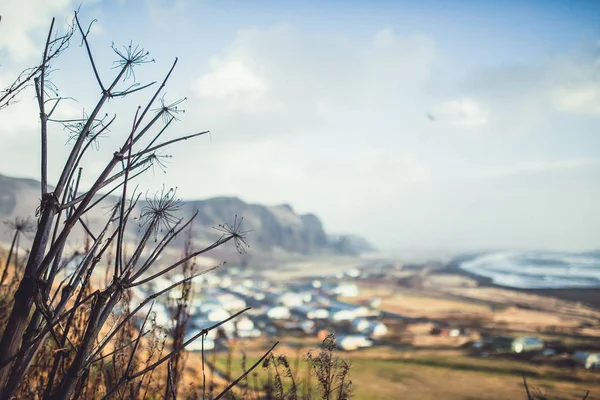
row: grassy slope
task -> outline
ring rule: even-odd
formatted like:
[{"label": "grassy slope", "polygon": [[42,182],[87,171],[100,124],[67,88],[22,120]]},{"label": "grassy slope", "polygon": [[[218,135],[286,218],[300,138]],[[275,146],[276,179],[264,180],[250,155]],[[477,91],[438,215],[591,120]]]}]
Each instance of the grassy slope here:
[{"label": "grassy slope", "polygon": [[[588,399],[600,399],[600,374],[579,370],[574,373],[546,366],[539,366],[506,359],[484,359],[455,355],[436,356],[418,353],[393,355],[387,359],[381,359],[372,354],[350,353],[339,354],[352,361],[351,380],[355,383],[354,390],[356,400],[393,399],[491,399],[524,398],[525,394],[522,383],[522,373],[528,374],[530,386],[548,395],[550,399],[581,399],[587,390],[592,391]],[[234,356],[231,363],[231,374],[234,378],[241,374],[241,357]],[[299,381],[298,385],[302,390],[306,374],[306,365],[301,361],[299,369],[295,374]],[[221,353],[216,359],[217,368],[222,371],[226,370],[227,356]],[[259,385],[266,381],[266,373],[259,367],[258,371]],[[258,357],[250,356],[247,360],[247,365],[251,365]],[[290,359],[293,370],[297,363]]]}]

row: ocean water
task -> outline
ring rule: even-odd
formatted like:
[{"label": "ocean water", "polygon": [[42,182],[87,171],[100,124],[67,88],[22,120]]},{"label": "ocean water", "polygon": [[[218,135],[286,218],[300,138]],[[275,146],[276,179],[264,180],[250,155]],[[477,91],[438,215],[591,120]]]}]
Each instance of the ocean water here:
[{"label": "ocean water", "polygon": [[600,252],[580,253],[542,252],[513,252],[504,251],[500,252],[489,253],[461,263],[460,268],[471,273],[484,277],[490,278],[497,285],[518,288],[600,288]]}]

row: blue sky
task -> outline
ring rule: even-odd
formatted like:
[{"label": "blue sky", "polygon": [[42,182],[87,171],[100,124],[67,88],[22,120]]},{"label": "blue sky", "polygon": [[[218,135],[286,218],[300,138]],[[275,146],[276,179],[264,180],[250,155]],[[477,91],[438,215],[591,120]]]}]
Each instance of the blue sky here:
[{"label": "blue sky", "polygon": [[[84,2],[81,15],[84,21],[98,20],[90,38],[105,80],[112,76],[110,44],[139,43],[150,50],[157,63],[140,68],[136,77],[142,82],[160,78],[175,57],[179,57],[178,68],[166,91],[169,100],[187,96],[186,112],[173,134],[210,128],[212,137],[171,149],[173,159],[166,174],[141,178],[140,185],[153,189],[164,182],[177,187],[184,199],[234,194],[248,201],[270,204],[289,203],[299,212],[313,212],[321,217],[328,231],[361,233],[387,251],[458,251],[495,248],[578,250],[599,247],[600,226],[600,2],[594,1],[362,1],[104,1]],[[35,13],[13,0],[3,12],[0,27],[0,81],[3,85],[20,69],[36,61],[51,16],[63,19],[76,5],[68,0],[47,3],[40,0],[27,3]],[[36,178],[38,163],[18,156],[37,139],[36,111],[29,94],[9,112],[0,112],[0,147],[13,150],[0,159],[0,173]],[[63,92],[80,100],[64,105],[63,115],[74,115],[92,106],[98,92],[82,49],[74,44],[59,63],[53,77]],[[89,158],[88,179],[102,166],[102,155],[110,154],[121,141],[118,129],[126,129],[134,109],[145,97],[134,96],[109,105],[120,116],[113,135],[102,140],[99,152]],[[68,150],[58,128],[51,148],[57,159]]]}]

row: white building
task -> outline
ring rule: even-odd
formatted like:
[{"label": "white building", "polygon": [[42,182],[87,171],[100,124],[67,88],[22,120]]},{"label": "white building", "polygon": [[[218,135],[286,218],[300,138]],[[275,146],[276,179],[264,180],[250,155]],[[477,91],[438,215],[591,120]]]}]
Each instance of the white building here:
[{"label": "white building", "polygon": [[355,319],[356,317],[355,313],[351,310],[343,308],[342,309],[338,308],[331,308],[329,311],[329,319],[333,321],[351,321]]},{"label": "white building", "polygon": [[250,318],[243,316],[242,316],[235,319],[235,324],[237,329],[240,330],[249,330],[247,331],[254,329],[254,323]]},{"label": "white building", "polygon": [[325,308],[320,307],[316,307],[309,305],[305,304],[300,306],[293,309],[293,312],[297,315],[311,320],[318,319],[327,319],[329,316],[329,311]]},{"label": "white building", "polygon": [[359,290],[357,285],[353,283],[349,283],[348,282],[344,283],[341,283],[335,287],[334,286],[333,293],[339,296],[346,297],[355,297],[359,295]]},{"label": "white building", "polygon": [[351,351],[356,350],[360,348],[372,346],[373,342],[366,337],[367,336],[361,335],[344,335],[336,337],[336,346],[341,349],[347,351]]},{"label": "white building", "polygon": [[292,316],[291,315],[289,308],[282,306],[275,306],[269,308],[266,313],[267,317],[271,319],[288,319]]},{"label": "white building", "polygon": [[378,338],[384,336],[389,332],[388,328],[383,322],[379,321],[372,321],[367,331],[368,335],[373,338]]},{"label": "white building", "polygon": [[355,331],[363,334],[367,335],[372,338],[376,338],[384,336],[388,333],[388,328],[383,322],[379,321],[370,321],[364,318],[358,318],[352,321],[352,326]]},{"label": "white building", "polygon": [[206,313],[206,317],[209,321],[214,322],[219,322],[224,320],[230,317],[231,315],[229,312],[222,308],[213,308],[213,309]]},{"label": "white building", "polygon": [[595,369],[600,368],[600,353],[584,352],[575,352],[571,358],[580,365],[587,369]]},{"label": "white building", "polygon": [[357,318],[352,321],[352,326],[355,331],[362,333],[367,332],[371,324],[371,322],[364,318]]},{"label": "white building", "polygon": [[246,307],[246,302],[242,298],[231,293],[219,293],[214,296],[214,299],[219,303],[222,308],[231,312],[236,312],[241,310]]},{"label": "white building", "polygon": [[287,292],[279,295],[276,299],[276,303],[284,306],[290,308],[296,307],[300,306],[304,304],[304,297],[301,293]]}]

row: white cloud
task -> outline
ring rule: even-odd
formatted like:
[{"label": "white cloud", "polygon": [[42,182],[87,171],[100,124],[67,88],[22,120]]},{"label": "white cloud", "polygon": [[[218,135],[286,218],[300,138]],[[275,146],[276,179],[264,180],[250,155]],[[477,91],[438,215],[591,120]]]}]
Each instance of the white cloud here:
[{"label": "white cloud", "polygon": [[494,178],[501,178],[524,174],[548,173],[566,171],[573,171],[583,169],[595,168],[600,167],[600,158],[576,158],[574,159],[568,159],[548,161],[532,161],[517,163],[513,165],[492,168],[482,171],[478,175],[479,178],[487,179]]},{"label": "white cloud", "polygon": [[593,81],[586,84],[579,85],[576,87],[564,88],[556,90],[554,94],[554,104],[559,111],[567,112],[573,114],[600,117],[600,82],[593,82]]},{"label": "white cloud", "polygon": [[[213,135],[176,145],[167,152],[174,156],[166,174],[140,178],[141,187],[151,189],[164,182],[180,188],[179,194],[189,199],[232,194],[250,201],[270,204],[291,203],[298,212],[317,212],[329,230],[362,233],[383,246],[476,246],[553,243],[587,243],[599,228],[597,206],[591,202],[599,199],[597,161],[588,154],[594,144],[587,132],[594,128],[581,116],[596,113],[590,63],[562,63],[552,59],[524,65],[498,67],[475,71],[460,83],[449,72],[438,74],[448,66],[438,58],[453,47],[437,48],[434,40],[426,35],[399,34],[390,29],[373,30],[368,36],[356,31],[326,34],[284,24],[277,26],[238,30],[231,42],[222,46],[216,42],[195,52],[159,34],[156,25],[150,26],[144,39],[163,50],[152,52],[158,63],[174,54],[163,49],[185,49],[180,65],[187,72],[168,83],[168,98],[192,94],[174,131],[183,134],[207,127]],[[20,154],[30,148],[38,136],[36,108],[12,109],[18,124],[8,123],[9,112],[0,113],[0,126],[10,126],[11,133],[0,137],[2,146],[16,150],[0,160],[1,173],[37,175],[39,167],[36,160],[23,160]],[[174,26],[193,40],[201,31],[191,18],[184,18],[185,2],[170,11],[165,0],[159,0],[151,13],[165,26]],[[108,105],[120,115],[111,137],[102,140],[99,153],[109,154],[122,142],[116,139],[128,125],[127,107],[134,113],[140,96],[115,100]],[[53,159],[58,160],[66,139],[60,128],[52,127]],[[568,238],[551,237],[554,226],[571,226],[573,234]],[[103,165],[98,154],[90,153],[86,176]],[[579,230],[570,211],[584,201],[576,217],[589,217]],[[122,39],[108,20],[104,29],[119,43]],[[530,221],[521,228],[518,238],[510,233],[520,221]],[[90,80],[88,93],[95,94],[93,75],[74,78]],[[424,113],[431,112],[438,121],[428,121]],[[448,68],[464,72],[460,64]],[[471,131],[487,133],[483,135],[464,134]],[[554,178],[564,179],[555,185]]]},{"label": "white cloud", "polygon": [[467,127],[479,127],[485,125],[489,122],[489,111],[484,108],[480,103],[473,99],[469,98],[463,98],[446,101],[436,108],[433,114],[436,120],[445,123],[452,125]]},{"label": "white cloud", "polygon": [[[22,92],[18,101],[11,104],[9,109],[0,110],[0,125],[2,128],[2,139],[4,140],[8,137],[14,137],[21,136],[26,133],[36,131],[39,124],[39,113],[37,103],[31,96],[25,96]],[[4,83],[2,76],[0,76],[0,84]]]},{"label": "white cloud", "polygon": [[197,80],[193,85],[193,89],[197,96],[204,99],[236,101],[244,98],[252,100],[257,100],[268,91],[268,84],[254,72],[252,67],[239,60],[231,60],[223,62],[214,58],[211,62],[211,71]]},{"label": "white cloud", "polygon": [[89,34],[92,35],[96,35],[98,36],[107,34],[103,26],[104,25],[97,21],[95,22],[94,22],[89,31]]},{"label": "white cloud", "polygon": [[430,38],[421,35],[401,36],[388,29],[377,32],[367,41],[352,41],[343,37],[312,35],[284,23],[267,29],[247,29],[239,31],[234,41],[222,52],[212,57],[205,71],[189,84],[196,96],[197,108],[205,111],[212,129],[235,132],[239,135],[270,135],[289,134],[321,128],[323,124],[356,128],[361,124],[375,126],[382,122],[381,115],[396,115],[399,120],[419,104],[415,100],[430,78],[432,64],[435,59],[435,44]]},{"label": "white cloud", "polygon": [[359,153],[354,164],[353,173],[349,174],[351,179],[362,178],[367,185],[372,185],[378,183],[380,188],[387,187],[392,188],[395,186],[388,184],[392,182],[399,184],[403,183],[424,182],[430,178],[430,169],[420,161],[417,156],[410,154],[405,154],[378,148],[366,148]]},{"label": "white cloud", "polygon": [[9,1],[3,3],[2,11],[2,19],[0,23],[0,52],[6,51],[9,57],[18,62],[22,62],[34,57],[41,57],[40,44],[45,40],[52,18],[56,16],[56,27],[61,29],[65,16],[72,12],[72,0],[55,0],[51,1],[41,0],[31,0],[29,1]]}]

